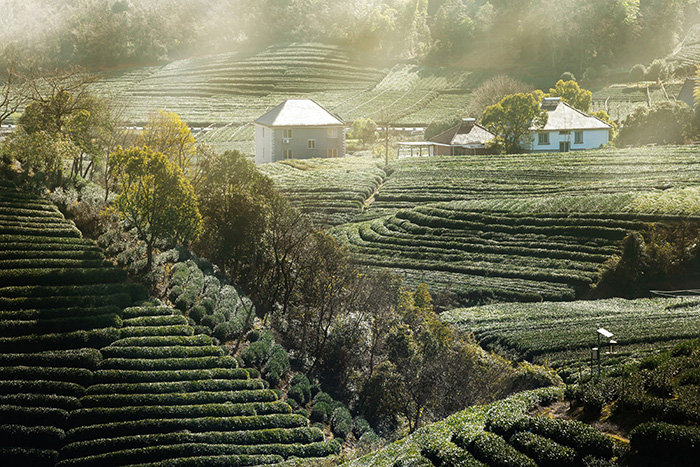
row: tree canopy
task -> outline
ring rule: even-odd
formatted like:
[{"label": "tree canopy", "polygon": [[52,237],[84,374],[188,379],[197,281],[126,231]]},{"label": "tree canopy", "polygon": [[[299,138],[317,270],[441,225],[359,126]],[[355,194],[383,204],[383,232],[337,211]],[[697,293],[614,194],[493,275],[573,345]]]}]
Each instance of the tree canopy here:
[{"label": "tree canopy", "polygon": [[530,137],[530,127],[541,128],[546,124],[548,117],[547,112],[541,109],[539,100],[532,94],[519,93],[507,96],[498,103],[486,108],[482,117],[482,122],[489,130],[498,135],[497,140],[501,142],[506,153],[516,153],[522,151],[525,140]]},{"label": "tree canopy", "polygon": [[550,88],[548,95],[551,97],[561,97],[562,100],[575,108],[584,112],[589,112],[592,101],[592,92],[580,87],[576,81],[572,80],[567,81],[559,80],[556,84],[554,88]]},{"label": "tree canopy", "polygon": [[153,251],[157,241],[170,240],[185,244],[198,238],[202,229],[202,218],[199,212],[194,190],[183,174],[179,167],[169,162],[164,154],[155,152],[147,147],[135,147],[125,150],[120,147],[110,155],[110,167],[121,191],[110,209],[136,229],[139,237],[146,245],[147,262],[146,269],[151,270]]}]

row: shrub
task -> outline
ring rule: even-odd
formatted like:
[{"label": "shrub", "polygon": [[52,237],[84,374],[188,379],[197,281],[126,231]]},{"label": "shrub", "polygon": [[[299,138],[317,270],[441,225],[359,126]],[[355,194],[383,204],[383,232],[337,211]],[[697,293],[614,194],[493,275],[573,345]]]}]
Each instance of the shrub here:
[{"label": "shrub", "polygon": [[674,425],[660,422],[650,422],[641,424],[630,433],[630,445],[634,456],[639,460],[651,461],[656,460],[658,465],[693,465],[697,462],[698,448],[700,444],[700,428]]},{"label": "shrub", "polygon": [[534,461],[508,444],[503,438],[492,433],[486,432],[482,432],[476,436],[471,446],[470,452],[479,460],[493,467],[536,467],[537,465]]},{"label": "shrub", "polygon": [[270,343],[261,339],[250,344],[241,354],[241,356],[246,363],[246,366],[256,367],[261,368],[270,356]]},{"label": "shrub", "polygon": [[668,65],[664,60],[660,59],[654,59],[647,69],[646,75],[646,79],[653,81],[661,80],[662,81],[668,78],[669,73],[669,69]]},{"label": "shrub", "polygon": [[311,409],[310,416],[310,420],[314,422],[328,422],[332,414],[333,410],[332,406],[328,403],[324,401],[315,402]]},{"label": "shrub", "polygon": [[192,307],[189,311],[188,316],[197,324],[199,324],[204,316],[207,315],[207,308],[200,304],[201,305],[196,305]]},{"label": "shrub", "polygon": [[290,370],[290,364],[287,352],[282,346],[275,344],[272,349],[270,357],[265,366],[262,373],[264,378],[274,387],[279,385],[281,378]]},{"label": "shrub", "polygon": [[331,429],[335,437],[346,438],[352,431],[353,423],[351,414],[346,407],[338,407],[333,410],[330,420],[331,422]]},{"label": "shrub", "polygon": [[522,431],[515,434],[510,440],[510,444],[537,462],[537,464],[543,467],[547,466],[556,467],[566,465],[573,465],[576,461],[576,452],[571,448],[560,445],[549,439],[530,432]]},{"label": "shrub", "polygon": [[642,64],[636,64],[630,69],[629,76],[630,80],[634,82],[642,81],[645,77],[647,73],[646,67]]},{"label": "shrub", "polygon": [[563,72],[560,77],[560,81],[561,80],[565,82],[568,81],[576,81],[576,79],[573,73],[566,71],[568,72]]}]

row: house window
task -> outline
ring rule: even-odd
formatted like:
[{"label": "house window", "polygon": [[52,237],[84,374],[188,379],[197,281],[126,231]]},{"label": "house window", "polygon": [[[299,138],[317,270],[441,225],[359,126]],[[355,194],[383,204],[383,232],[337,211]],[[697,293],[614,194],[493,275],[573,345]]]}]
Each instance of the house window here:
[{"label": "house window", "polygon": [[283,152],[283,158],[286,159],[292,159],[292,150],[290,149],[285,149]]},{"label": "house window", "polygon": [[328,149],[328,158],[337,158],[338,156],[338,152],[337,148],[331,148],[333,149]]},{"label": "house window", "polygon": [[541,145],[548,145],[550,144],[549,137],[549,133],[547,132],[541,132],[539,133],[538,134],[538,144]]},{"label": "house window", "polygon": [[307,148],[310,149],[315,149],[316,147],[316,140],[314,139],[309,139],[307,143]]},{"label": "house window", "polygon": [[329,128],[327,133],[327,137],[330,139],[333,139],[338,137],[338,129],[336,128]]},{"label": "house window", "polygon": [[283,137],[291,139],[292,137],[292,129],[284,129]]},{"label": "house window", "polygon": [[577,144],[583,144],[583,131],[576,131],[575,134],[575,139],[574,143]]}]

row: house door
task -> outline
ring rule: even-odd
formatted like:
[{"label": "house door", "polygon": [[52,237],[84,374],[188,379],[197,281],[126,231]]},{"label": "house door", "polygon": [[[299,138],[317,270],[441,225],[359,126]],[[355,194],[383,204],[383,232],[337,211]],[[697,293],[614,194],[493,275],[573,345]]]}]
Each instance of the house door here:
[{"label": "house door", "polygon": [[559,151],[562,152],[569,152],[570,150],[570,142],[568,141],[563,141],[559,143]]}]

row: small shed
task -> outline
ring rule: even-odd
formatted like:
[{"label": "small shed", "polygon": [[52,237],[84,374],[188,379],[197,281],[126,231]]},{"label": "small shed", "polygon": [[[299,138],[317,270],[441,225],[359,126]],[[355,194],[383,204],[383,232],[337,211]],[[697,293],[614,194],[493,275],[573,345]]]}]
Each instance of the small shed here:
[{"label": "small shed", "polygon": [[466,155],[491,154],[492,152],[489,145],[496,136],[477,122],[474,118],[464,118],[459,124],[436,136],[427,141],[415,142],[405,142],[399,143],[399,157],[416,156],[451,155]]}]

